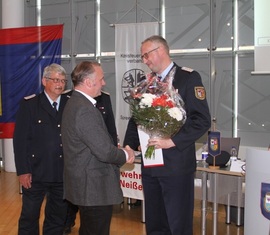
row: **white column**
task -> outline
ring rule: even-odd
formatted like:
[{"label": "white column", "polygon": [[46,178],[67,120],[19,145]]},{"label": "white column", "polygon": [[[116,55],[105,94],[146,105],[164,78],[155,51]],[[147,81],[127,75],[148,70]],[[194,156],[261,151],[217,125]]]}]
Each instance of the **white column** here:
[{"label": "white column", "polygon": [[[2,0],[2,28],[11,28],[24,27],[24,1],[20,0]],[[8,172],[16,172],[15,164],[14,162],[13,143],[13,139],[3,139],[2,141],[4,170]]]}]

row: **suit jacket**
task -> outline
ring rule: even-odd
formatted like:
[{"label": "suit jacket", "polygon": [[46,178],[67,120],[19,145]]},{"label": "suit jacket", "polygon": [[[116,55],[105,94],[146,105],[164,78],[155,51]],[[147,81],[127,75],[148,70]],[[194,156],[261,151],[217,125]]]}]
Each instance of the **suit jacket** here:
[{"label": "suit jacket", "polygon": [[119,166],[126,162],[126,157],[124,151],[118,148],[114,145],[100,112],[84,95],[75,90],[67,104],[64,111],[62,121],[62,138],[65,157],[64,168],[64,197],[75,205],[88,206],[109,205],[118,204],[123,201],[123,195],[120,186],[120,175]]},{"label": "suit jacket", "polygon": [[[166,176],[186,174],[195,172],[196,168],[196,164],[195,141],[201,137],[211,126],[211,118],[206,98],[201,100],[197,93],[197,88],[203,87],[201,78],[198,72],[180,67],[175,64],[176,70],[173,82],[174,89],[177,89],[182,98],[185,103],[185,108],[187,115],[187,121],[177,134],[172,137],[175,147],[167,149],[163,149],[164,162],[164,166],[149,168],[142,168],[142,173],[149,174],[153,176]],[[136,149],[139,145],[139,141],[136,124],[132,118],[131,118],[128,124],[124,142],[124,145],[129,145]]]},{"label": "suit jacket", "polygon": [[31,173],[33,182],[63,182],[63,153],[61,137],[61,120],[64,107],[69,97],[65,95],[61,96],[58,113],[56,115],[52,106],[44,92],[40,94],[30,98],[23,99],[16,115],[16,122],[13,139],[14,152],[17,175]]},{"label": "suit jacket", "polygon": [[[101,95],[97,97],[95,97],[96,102],[97,100],[96,107],[101,113],[105,123],[107,127],[107,129],[109,133],[112,138],[113,142],[116,145],[114,146],[118,146],[118,139],[117,132],[115,124],[115,120],[111,102],[110,94],[107,93],[103,91],[101,91]],[[68,90],[64,92],[64,93],[70,96],[72,95],[73,90]]]}]

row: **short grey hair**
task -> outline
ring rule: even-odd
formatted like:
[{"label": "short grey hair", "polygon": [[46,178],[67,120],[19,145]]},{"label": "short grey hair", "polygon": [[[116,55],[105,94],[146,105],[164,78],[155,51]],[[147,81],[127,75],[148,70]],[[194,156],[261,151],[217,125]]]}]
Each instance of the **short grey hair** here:
[{"label": "short grey hair", "polygon": [[169,47],[167,41],[161,36],[157,35],[153,35],[147,38],[141,43],[142,45],[147,42],[157,43],[163,45],[163,46],[165,49],[168,55],[169,53]]},{"label": "short grey hair", "polygon": [[52,72],[54,72],[62,75],[66,77],[66,71],[61,65],[54,63],[45,67],[43,73],[43,77],[48,78],[49,78]]}]

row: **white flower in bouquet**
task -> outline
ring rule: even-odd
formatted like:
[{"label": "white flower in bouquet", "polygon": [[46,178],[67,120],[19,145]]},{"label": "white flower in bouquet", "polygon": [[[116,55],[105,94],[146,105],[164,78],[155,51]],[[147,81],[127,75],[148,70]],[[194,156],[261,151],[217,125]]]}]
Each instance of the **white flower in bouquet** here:
[{"label": "white flower in bouquet", "polygon": [[148,93],[146,93],[142,95],[140,103],[139,102],[140,108],[151,107],[151,105],[153,101],[153,100],[155,97],[155,95]]},{"label": "white flower in bouquet", "polygon": [[183,115],[179,108],[175,107],[171,108],[168,110],[169,115],[173,118],[174,118],[178,121],[181,121],[183,119]]}]

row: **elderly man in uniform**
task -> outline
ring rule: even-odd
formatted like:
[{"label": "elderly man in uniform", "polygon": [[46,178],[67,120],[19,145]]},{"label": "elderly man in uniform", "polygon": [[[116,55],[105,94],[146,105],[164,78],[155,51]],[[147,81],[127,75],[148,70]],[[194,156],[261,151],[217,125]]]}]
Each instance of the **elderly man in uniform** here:
[{"label": "elderly man in uniform", "polygon": [[64,107],[68,99],[67,95],[61,95],[65,88],[66,82],[66,72],[64,68],[57,64],[52,64],[44,68],[42,83],[44,87],[44,91],[37,96],[33,95],[22,100],[18,111],[16,115],[16,123],[13,141],[17,174],[22,187],[23,196],[22,197],[22,209],[19,221],[18,235],[39,235],[39,226],[40,208],[45,197],[46,197],[45,216],[43,227],[43,235],[62,235],[63,233],[67,211],[67,204],[63,199],[63,152],[61,138],[61,120]]}]

